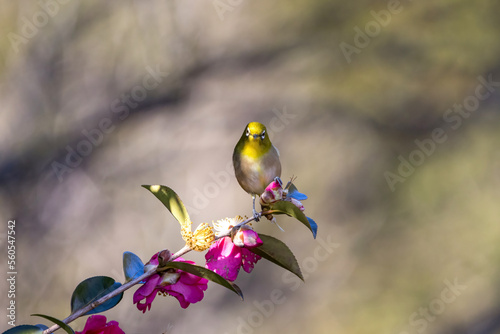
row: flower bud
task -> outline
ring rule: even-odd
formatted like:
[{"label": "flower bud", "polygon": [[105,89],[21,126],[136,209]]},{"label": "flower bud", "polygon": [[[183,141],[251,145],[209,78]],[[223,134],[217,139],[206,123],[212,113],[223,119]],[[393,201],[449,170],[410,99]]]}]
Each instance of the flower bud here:
[{"label": "flower bud", "polygon": [[298,207],[301,211],[304,211],[305,209],[302,203],[298,200],[294,198],[291,198],[291,200],[292,204],[293,204]]},{"label": "flower bud", "polygon": [[170,261],[171,256],[171,252],[169,250],[165,249],[158,253],[158,264],[160,267],[165,265],[166,263]]},{"label": "flower bud", "polygon": [[254,231],[248,226],[244,225],[235,233],[232,240],[235,245],[239,247],[253,248],[262,245],[262,241],[259,237],[257,233]]},{"label": "flower bud", "polygon": [[283,189],[279,182],[275,180],[275,181],[271,182],[266,188],[264,192],[261,196],[261,203],[268,204],[273,203],[279,200],[283,199]]}]

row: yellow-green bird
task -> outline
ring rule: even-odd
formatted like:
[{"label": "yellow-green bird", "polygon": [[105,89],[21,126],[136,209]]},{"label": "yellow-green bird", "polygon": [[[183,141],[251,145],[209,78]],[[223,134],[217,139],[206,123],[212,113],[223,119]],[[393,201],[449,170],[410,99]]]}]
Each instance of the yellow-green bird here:
[{"label": "yellow-green bird", "polygon": [[233,156],[233,164],[238,182],[243,189],[253,197],[253,211],[254,217],[259,218],[255,208],[255,199],[262,194],[267,186],[276,178],[281,176],[281,164],[279,158],[279,152],[272,144],[269,138],[266,127],[262,124],[258,122],[250,122],[245,128],[242,135],[234,149]]}]

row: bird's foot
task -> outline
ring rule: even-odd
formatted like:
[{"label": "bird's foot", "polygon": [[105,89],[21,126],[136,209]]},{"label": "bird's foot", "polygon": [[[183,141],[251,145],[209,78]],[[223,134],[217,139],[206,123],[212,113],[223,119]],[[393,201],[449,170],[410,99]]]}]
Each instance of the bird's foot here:
[{"label": "bird's foot", "polygon": [[253,216],[256,222],[258,222],[260,219],[262,215],[262,214],[258,212],[254,209],[253,210]]}]

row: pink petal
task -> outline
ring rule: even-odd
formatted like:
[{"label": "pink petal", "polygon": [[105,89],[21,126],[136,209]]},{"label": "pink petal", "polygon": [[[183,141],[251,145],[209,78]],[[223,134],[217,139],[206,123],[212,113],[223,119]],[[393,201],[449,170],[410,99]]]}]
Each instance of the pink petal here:
[{"label": "pink petal", "polygon": [[138,288],[134,294],[133,299],[133,303],[137,303],[139,301],[152,294],[154,291],[161,280],[161,279],[160,275],[156,274],[151,276],[147,279],[147,280],[145,284]]},{"label": "pink petal", "polygon": [[170,295],[174,297],[178,300],[180,304],[183,309],[187,308],[190,304],[184,297],[183,295],[174,291],[170,291],[169,294]]},{"label": "pink petal", "polygon": [[[115,321],[111,321],[107,323],[105,328],[102,334],[125,334],[125,332],[119,327],[119,323]],[[95,333],[98,334],[100,333]]]},{"label": "pink petal", "polygon": [[244,248],[242,248],[242,266],[244,270],[248,273],[249,273],[253,270],[254,266],[261,257],[255,254],[249,250]]},{"label": "pink petal", "polygon": [[217,241],[219,244],[218,248],[220,249],[219,254],[220,257],[230,257],[234,255],[237,251],[235,251],[235,246],[232,241],[230,237],[225,237],[223,238],[222,238]]},{"label": "pink petal", "polygon": [[159,262],[158,258],[159,252],[155,254],[154,254],[148,263],[148,264],[157,265],[159,264]]},{"label": "pink petal", "polygon": [[201,301],[204,296],[203,290],[206,290],[206,284],[204,289],[195,285],[187,285],[180,281],[173,285],[168,286],[167,285],[163,291],[171,294],[171,292],[181,294],[185,300],[191,303],[195,303]]},{"label": "pink petal", "polygon": [[179,281],[181,281],[185,284],[192,285],[206,283],[208,282],[208,280],[190,273],[182,271],[180,271],[180,276]]},{"label": "pink petal", "polygon": [[269,184],[266,188],[265,190],[270,191],[275,191],[281,189],[282,189],[281,185],[275,180]]},{"label": "pink petal", "polygon": [[206,268],[210,269],[228,280],[233,281],[236,279],[241,265],[241,248],[234,245],[229,237],[225,237],[220,239],[210,247],[209,251],[205,254],[206,262]]},{"label": "pink petal", "polygon": [[[147,279],[147,282],[138,289],[136,291],[133,296],[133,303],[136,304],[137,308],[144,313],[151,309],[151,305],[155,298],[158,292],[157,287],[161,280],[160,275],[156,274]],[[145,299],[145,302],[140,302]]]},{"label": "pink petal", "polygon": [[[207,288],[208,280],[197,277],[201,280],[197,281],[203,280],[204,283],[189,284],[182,278],[187,276],[182,276],[177,283],[173,285],[165,286],[161,291],[174,291],[182,294],[186,296],[192,295],[193,291],[198,290],[194,293],[198,292],[201,293],[201,297],[199,300],[193,301],[187,296],[187,300],[193,303],[202,299],[203,297],[203,293]],[[184,272],[181,274],[185,274]]]},{"label": "pink petal", "polygon": [[125,334],[125,332],[119,328],[119,324],[115,321],[111,321],[106,324],[106,317],[101,315],[94,315],[88,318],[83,332],[74,332],[77,334]]},{"label": "pink petal", "polygon": [[102,315],[92,315],[94,316],[90,316],[87,320],[83,331],[82,334],[84,334],[92,330],[96,330],[101,328],[105,326],[106,324],[106,317]]},{"label": "pink petal", "polygon": [[257,247],[263,244],[262,240],[261,240],[256,232],[252,230],[248,229],[249,230],[244,230],[242,231],[243,235],[243,238],[245,247],[250,248]]},{"label": "pink petal", "polygon": [[154,300],[156,296],[158,291],[155,288],[154,292],[144,298],[146,299],[144,303],[138,302],[137,303],[137,308],[144,313],[147,311],[145,310],[149,310],[151,309],[151,305]]}]

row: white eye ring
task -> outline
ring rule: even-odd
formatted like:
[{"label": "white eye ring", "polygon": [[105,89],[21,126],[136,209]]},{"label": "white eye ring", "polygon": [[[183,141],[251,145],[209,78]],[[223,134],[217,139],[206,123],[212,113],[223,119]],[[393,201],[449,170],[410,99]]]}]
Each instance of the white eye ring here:
[{"label": "white eye ring", "polygon": [[265,130],[263,130],[263,132],[261,134],[261,139],[263,140],[265,137]]},{"label": "white eye ring", "polygon": [[247,138],[250,134],[250,130],[251,129],[247,128],[246,134]]}]

